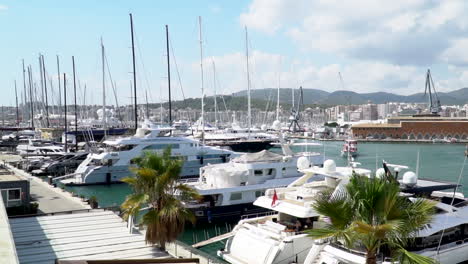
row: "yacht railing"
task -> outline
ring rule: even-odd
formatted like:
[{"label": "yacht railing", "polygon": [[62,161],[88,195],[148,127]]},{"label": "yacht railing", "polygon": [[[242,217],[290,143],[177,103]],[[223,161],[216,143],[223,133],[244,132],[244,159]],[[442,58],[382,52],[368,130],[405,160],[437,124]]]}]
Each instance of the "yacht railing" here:
[{"label": "yacht railing", "polygon": [[180,183],[184,183],[182,184],[188,183],[192,183],[197,182],[200,180],[197,178],[189,178],[187,179],[181,179],[177,181]]},{"label": "yacht railing", "polygon": [[273,211],[270,211],[266,212],[262,212],[258,213],[246,214],[241,216],[241,220],[256,218],[260,217],[271,216],[278,214],[277,212]]},{"label": "yacht railing", "polygon": [[69,174],[53,178],[52,180],[55,181],[64,179],[73,178],[77,178],[75,177],[82,174],[80,173],[71,173],[73,174]]}]

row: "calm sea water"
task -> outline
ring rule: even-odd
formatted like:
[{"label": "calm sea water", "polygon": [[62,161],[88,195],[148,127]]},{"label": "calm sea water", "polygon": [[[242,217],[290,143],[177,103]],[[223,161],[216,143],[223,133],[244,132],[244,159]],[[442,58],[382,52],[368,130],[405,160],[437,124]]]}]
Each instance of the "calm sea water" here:
[{"label": "calm sea water", "polygon": [[[359,155],[354,160],[361,163],[361,167],[373,170],[380,167],[383,159],[389,163],[409,166],[411,171],[416,171],[417,157],[419,151],[419,173],[420,177],[455,182],[458,178],[461,172],[465,157],[464,158],[465,145],[461,144],[405,143],[360,143],[358,146]],[[132,190],[126,184],[107,185],[75,187],[66,187],[70,191],[88,197],[93,195],[97,197],[100,206],[111,206],[120,205]],[[204,240],[208,237],[212,237],[217,234],[225,232],[235,225],[235,223],[228,223],[215,226],[208,226],[193,228],[187,228],[180,240],[189,244]],[[340,153],[343,142],[328,141],[326,142],[320,142],[323,146],[293,147],[293,151],[314,151],[322,153],[328,158],[335,160],[338,166],[344,166],[348,163],[345,158],[341,157]],[[463,171],[461,183],[463,186],[461,190],[465,195],[468,194],[468,167]],[[216,243],[201,249],[211,255],[218,249],[222,247],[222,243]],[[279,152],[280,148],[275,148],[271,151]]]}]

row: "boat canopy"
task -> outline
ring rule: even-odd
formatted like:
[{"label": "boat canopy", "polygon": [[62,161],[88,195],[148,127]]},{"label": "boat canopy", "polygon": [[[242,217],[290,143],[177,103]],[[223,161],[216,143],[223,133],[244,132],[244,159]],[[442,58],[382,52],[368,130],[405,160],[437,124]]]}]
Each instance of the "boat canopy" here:
[{"label": "boat canopy", "polygon": [[267,150],[265,150],[255,153],[247,153],[240,156],[234,159],[233,158],[233,162],[239,163],[243,163],[264,162],[279,162],[283,160],[283,155],[271,152]]}]

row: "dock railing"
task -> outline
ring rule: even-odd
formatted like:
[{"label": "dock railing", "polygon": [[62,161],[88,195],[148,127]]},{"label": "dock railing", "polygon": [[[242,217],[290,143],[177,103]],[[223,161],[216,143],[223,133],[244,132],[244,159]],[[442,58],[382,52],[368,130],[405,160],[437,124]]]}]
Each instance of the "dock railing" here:
[{"label": "dock railing", "polygon": [[192,247],[191,246],[179,241],[174,241],[176,242],[166,244],[166,249],[168,253],[175,257],[186,258],[197,258],[200,260],[199,264],[223,264],[228,263],[216,257],[212,256],[207,253],[201,251]]}]

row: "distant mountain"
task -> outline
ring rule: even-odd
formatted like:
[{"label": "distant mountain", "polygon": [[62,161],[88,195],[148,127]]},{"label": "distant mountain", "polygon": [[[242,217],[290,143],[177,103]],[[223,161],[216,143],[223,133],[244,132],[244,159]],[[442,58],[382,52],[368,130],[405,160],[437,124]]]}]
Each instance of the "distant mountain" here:
[{"label": "distant mountain", "polygon": [[[370,101],[377,104],[389,102],[403,102],[410,103],[425,102],[429,99],[422,93],[418,93],[406,96],[383,92],[367,93],[359,93],[341,90],[341,91],[328,92],[316,89],[303,89],[304,99],[304,104],[332,105],[345,104],[362,104]],[[445,93],[439,92],[438,95],[442,105],[462,105],[468,103],[468,88],[463,88],[461,89]],[[265,89],[256,89],[251,91],[251,95],[253,99],[265,100],[275,102],[277,97],[277,88],[267,88]],[[292,103],[292,90],[289,88],[282,88],[280,91],[280,102],[285,103]],[[243,90],[232,94],[233,97],[243,97],[247,96],[247,91]],[[299,95],[299,89],[294,90],[295,96],[296,101]]]}]

